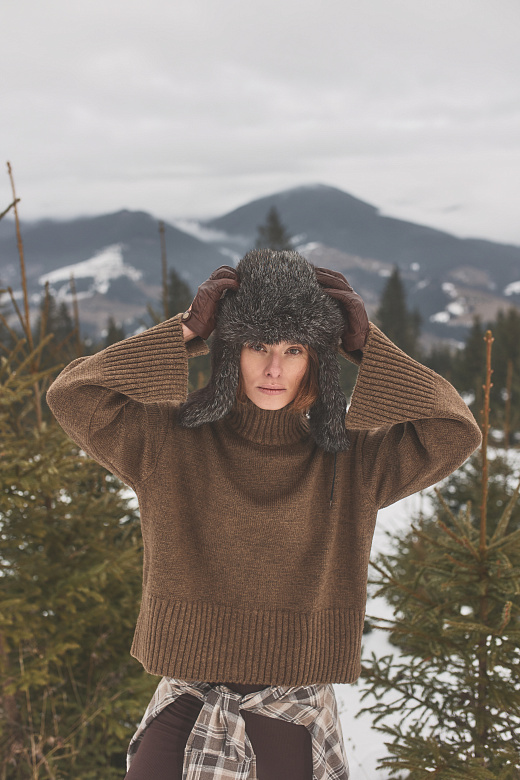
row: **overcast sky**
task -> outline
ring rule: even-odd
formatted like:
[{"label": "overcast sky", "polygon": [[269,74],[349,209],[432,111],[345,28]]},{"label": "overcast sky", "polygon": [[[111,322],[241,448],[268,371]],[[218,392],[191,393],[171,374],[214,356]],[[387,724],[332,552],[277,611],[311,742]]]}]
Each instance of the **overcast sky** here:
[{"label": "overcast sky", "polygon": [[384,213],[443,228],[460,235],[485,237],[520,244],[520,3],[516,0],[228,0],[89,0],[80,4],[64,0],[3,0],[1,37],[0,212],[11,201],[5,161],[13,163],[22,218],[59,217],[110,212],[124,208],[145,210],[163,218],[217,216],[252,199],[300,184],[316,182],[334,185],[381,208]]}]

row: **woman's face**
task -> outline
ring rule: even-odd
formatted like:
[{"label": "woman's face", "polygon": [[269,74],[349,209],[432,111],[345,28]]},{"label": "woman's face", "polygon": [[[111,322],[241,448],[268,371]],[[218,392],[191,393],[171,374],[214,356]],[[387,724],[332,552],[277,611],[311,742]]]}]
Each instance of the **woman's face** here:
[{"label": "woman's face", "polygon": [[282,342],[272,345],[258,343],[242,346],[240,368],[244,390],[248,398],[258,407],[265,410],[277,410],[283,408],[293,400],[297,394],[300,383],[306,372],[309,359],[308,351],[303,345],[286,342]]}]

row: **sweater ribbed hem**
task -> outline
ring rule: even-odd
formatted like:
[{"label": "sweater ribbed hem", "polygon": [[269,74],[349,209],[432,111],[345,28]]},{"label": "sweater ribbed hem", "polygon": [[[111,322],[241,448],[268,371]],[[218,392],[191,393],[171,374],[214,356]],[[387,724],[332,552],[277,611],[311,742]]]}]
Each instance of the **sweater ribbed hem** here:
[{"label": "sweater ribbed hem", "polygon": [[370,429],[405,421],[426,418],[433,416],[435,401],[435,373],[409,356],[400,349],[374,324],[370,322],[370,333],[363,351],[363,356],[346,421],[347,429]]},{"label": "sweater ribbed hem", "polygon": [[342,609],[328,609],[305,613],[287,610],[243,610],[226,605],[197,602],[176,602],[150,596],[143,600],[131,652],[150,674],[200,681],[223,680],[245,684],[293,686],[322,683],[352,683],[360,676],[360,656],[364,617],[364,610]]}]

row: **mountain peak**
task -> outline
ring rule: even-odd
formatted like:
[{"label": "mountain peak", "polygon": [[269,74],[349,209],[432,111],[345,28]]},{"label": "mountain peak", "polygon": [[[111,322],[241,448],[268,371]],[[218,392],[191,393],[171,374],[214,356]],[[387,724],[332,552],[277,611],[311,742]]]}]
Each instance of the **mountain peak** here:
[{"label": "mountain peak", "polygon": [[335,187],[319,183],[311,183],[290,188],[252,201],[221,217],[204,222],[207,227],[225,231],[230,234],[239,233],[249,236],[254,236],[259,225],[263,223],[270,208],[276,207],[284,223],[293,234],[301,233],[303,224],[309,230],[319,221],[320,226],[326,230],[330,226],[337,226],[338,222],[349,223],[365,222],[375,217],[378,212],[377,208]]}]

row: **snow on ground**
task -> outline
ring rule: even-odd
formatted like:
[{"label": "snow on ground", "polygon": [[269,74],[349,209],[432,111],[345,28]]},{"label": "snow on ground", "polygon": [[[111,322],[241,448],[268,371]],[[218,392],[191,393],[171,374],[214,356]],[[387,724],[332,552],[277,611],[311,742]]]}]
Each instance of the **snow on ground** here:
[{"label": "snow on ground", "polygon": [[[355,718],[362,706],[367,706],[370,701],[361,702],[363,687],[362,680],[352,685],[335,684],[334,688],[337,700],[346,751],[351,773],[351,780],[386,780],[386,772],[377,770],[378,760],[388,754],[384,742],[387,737],[373,728],[371,718],[368,714]],[[392,537],[409,529],[413,521],[422,513],[428,515],[431,509],[431,488],[398,501],[391,506],[379,511],[372,549],[372,559],[379,553],[391,552],[392,547]],[[363,654],[368,656],[373,652],[379,657],[392,653],[397,656],[398,650],[388,642],[386,632],[374,627],[372,632],[363,637]],[[392,618],[392,610],[382,598],[369,598],[367,604],[367,616]]]}]

